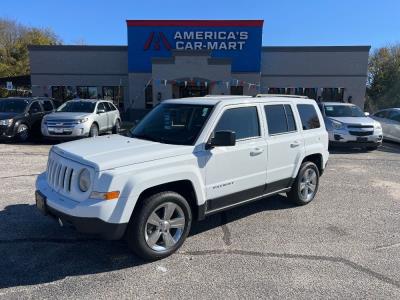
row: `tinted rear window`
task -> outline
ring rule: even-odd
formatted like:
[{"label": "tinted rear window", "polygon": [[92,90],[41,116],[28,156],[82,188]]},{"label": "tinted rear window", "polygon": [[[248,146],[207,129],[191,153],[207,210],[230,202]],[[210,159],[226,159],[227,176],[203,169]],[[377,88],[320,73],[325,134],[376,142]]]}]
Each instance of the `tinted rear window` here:
[{"label": "tinted rear window", "polygon": [[296,130],[296,126],[293,113],[290,105],[278,104],[280,105],[268,105],[264,106],[267,122],[268,127],[268,131],[270,135],[285,133],[294,131]]},{"label": "tinted rear window", "polygon": [[308,104],[298,104],[297,106],[300,116],[302,123],[303,130],[308,130],[318,128],[320,128],[320,123],[317,112],[316,111],[314,105]]}]

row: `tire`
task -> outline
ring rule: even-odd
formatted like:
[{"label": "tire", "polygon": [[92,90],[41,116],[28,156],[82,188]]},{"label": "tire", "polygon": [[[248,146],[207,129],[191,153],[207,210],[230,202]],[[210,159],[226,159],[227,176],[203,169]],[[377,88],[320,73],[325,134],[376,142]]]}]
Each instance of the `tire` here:
[{"label": "tire", "polygon": [[113,135],[114,134],[118,134],[120,131],[121,124],[119,119],[117,119],[115,124],[112,130]]},{"label": "tire", "polygon": [[22,142],[27,142],[30,137],[30,132],[29,127],[25,124],[19,124],[17,128],[17,133],[16,135],[17,141]]},{"label": "tire", "polygon": [[99,130],[97,125],[96,124],[92,124],[90,128],[89,135],[89,137],[95,137],[99,135]]},{"label": "tire", "polygon": [[[126,233],[126,239],[129,247],[135,254],[144,259],[153,261],[164,258],[172,254],[179,249],[185,240],[190,230],[192,219],[192,215],[190,207],[186,199],[179,194],[175,192],[168,191],[155,194],[144,200],[134,212],[128,225]],[[173,219],[175,225],[170,226]]]},{"label": "tire", "polygon": [[319,171],[317,166],[312,162],[303,162],[300,168],[297,176],[292,186],[291,191],[287,193],[290,200],[299,205],[304,205],[310,203],[314,199],[319,187]]}]

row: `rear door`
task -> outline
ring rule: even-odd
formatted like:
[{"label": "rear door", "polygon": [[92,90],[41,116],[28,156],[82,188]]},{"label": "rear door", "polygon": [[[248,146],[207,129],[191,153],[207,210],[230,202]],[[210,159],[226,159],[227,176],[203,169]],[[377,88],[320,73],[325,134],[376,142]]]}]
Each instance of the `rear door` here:
[{"label": "rear door", "polygon": [[267,186],[270,192],[280,190],[288,187],[295,175],[295,170],[304,152],[304,143],[300,131],[293,112],[295,108],[289,103],[283,103],[279,104],[276,103],[264,105],[264,112],[267,125],[268,156],[267,179]]}]

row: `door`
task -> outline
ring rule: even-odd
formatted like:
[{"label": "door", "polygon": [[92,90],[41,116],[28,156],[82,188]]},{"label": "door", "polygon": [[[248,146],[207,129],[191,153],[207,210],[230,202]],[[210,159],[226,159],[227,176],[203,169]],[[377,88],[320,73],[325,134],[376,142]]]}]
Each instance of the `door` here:
[{"label": "door", "polygon": [[213,132],[227,130],[235,132],[236,136],[236,145],[227,147],[216,147],[209,150],[205,167],[205,175],[207,199],[211,199],[207,204],[207,211],[217,211],[223,207],[228,207],[263,194],[264,192],[266,177],[266,151],[267,145],[262,133],[260,113],[256,105],[250,105],[243,107],[234,107],[226,108],[221,112],[220,117],[215,126]]},{"label": "door", "polygon": [[268,190],[273,191],[280,190],[288,187],[292,181],[292,177],[296,176],[294,172],[301,158],[304,151],[304,142],[299,131],[299,127],[296,123],[293,111],[294,108],[289,104],[269,104],[264,106],[264,111],[267,125],[268,139],[268,157],[267,182]]},{"label": "door", "polygon": [[99,102],[97,108],[97,120],[99,125],[99,129],[102,133],[103,132],[108,130],[108,116],[106,108],[103,102]]},{"label": "door", "polygon": [[390,138],[396,141],[400,142],[400,111],[396,110],[392,110],[389,114],[388,119],[388,123],[387,125]]},{"label": "door", "polygon": [[384,138],[390,138],[389,125],[390,122],[389,121],[388,116],[390,112],[390,110],[386,110],[378,112],[373,116],[374,119],[381,123],[383,134]]}]

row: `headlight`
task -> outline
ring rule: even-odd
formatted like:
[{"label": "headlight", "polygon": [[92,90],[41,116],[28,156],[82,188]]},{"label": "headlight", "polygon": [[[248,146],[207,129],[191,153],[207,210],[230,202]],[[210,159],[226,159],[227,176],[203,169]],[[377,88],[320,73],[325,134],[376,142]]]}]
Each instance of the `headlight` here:
[{"label": "headlight", "polygon": [[13,119],[6,119],[4,120],[0,120],[0,125],[5,126],[11,126],[13,121]]},{"label": "headlight", "polygon": [[80,172],[78,180],[79,184],[79,187],[82,192],[84,192],[88,191],[91,183],[90,174],[89,170],[88,169],[84,169]]},{"label": "headlight", "polygon": [[334,129],[342,129],[343,127],[343,123],[336,121],[332,121],[332,125]]},{"label": "headlight", "polygon": [[88,121],[88,118],[84,118],[76,120],[76,123],[79,124],[84,123]]},{"label": "headlight", "polygon": [[382,129],[380,122],[375,122],[374,125],[374,129],[378,130]]}]

